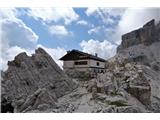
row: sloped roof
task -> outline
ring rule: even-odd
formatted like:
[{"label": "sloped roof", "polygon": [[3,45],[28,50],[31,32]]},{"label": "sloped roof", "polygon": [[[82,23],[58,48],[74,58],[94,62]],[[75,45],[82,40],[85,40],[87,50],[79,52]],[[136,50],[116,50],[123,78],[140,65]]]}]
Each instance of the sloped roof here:
[{"label": "sloped roof", "polygon": [[73,60],[79,60],[82,59],[80,60],[85,59],[92,59],[104,62],[107,61],[101,58],[87,53],[77,50],[73,50],[71,51],[70,51],[65,55],[61,58],[59,59],[62,60],[66,61]]}]

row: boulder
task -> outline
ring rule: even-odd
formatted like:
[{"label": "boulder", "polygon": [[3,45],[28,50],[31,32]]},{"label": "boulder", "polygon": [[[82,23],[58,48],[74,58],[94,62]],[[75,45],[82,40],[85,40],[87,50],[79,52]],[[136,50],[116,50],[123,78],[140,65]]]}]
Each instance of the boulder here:
[{"label": "boulder", "polygon": [[126,91],[135,97],[143,104],[147,106],[149,106],[151,103],[150,99],[151,95],[151,87],[146,77],[144,76],[143,71],[138,71],[139,75],[134,78],[129,79],[127,83],[126,82],[127,86],[125,89]]}]

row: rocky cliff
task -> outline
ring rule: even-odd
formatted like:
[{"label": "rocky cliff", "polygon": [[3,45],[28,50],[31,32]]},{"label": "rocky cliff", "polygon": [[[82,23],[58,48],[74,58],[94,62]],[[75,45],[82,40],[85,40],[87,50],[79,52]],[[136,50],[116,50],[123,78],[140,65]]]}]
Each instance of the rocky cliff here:
[{"label": "rocky cliff", "polygon": [[[48,104],[49,107],[54,107],[55,103],[59,97],[60,97],[70,92],[74,89],[76,88],[76,84],[68,78],[65,74],[49,55],[49,54],[45,52],[42,48],[38,48],[32,56],[27,56],[26,52],[18,54],[13,61],[8,61],[8,70],[4,72],[2,72],[2,102],[5,101],[12,104],[13,107],[16,108],[16,112],[21,112],[27,110],[35,109],[39,107],[42,104]],[[3,109],[2,107],[2,111],[3,113]]]},{"label": "rocky cliff", "polygon": [[[151,20],[143,26],[144,27],[134,31],[133,31],[122,36],[122,41],[120,45],[117,49],[117,53],[113,58],[109,59],[106,65],[109,72],[105,73],[106,77],[104,77],[101,79],[105,79],[107,78],[111,80],[111,84],[113,89],[112,92],[114,91],[117,92],[122,90],[124,94],[123,95],[129,94],[137,100],[142,104],[145,105],[138,108],[144,108],[146,111],[151,112],[160,112],[160,94],[159,96],[160,88],[160,75],[159,77],[160,71],[160,47],[159,49],[160,43],[160,21],[159,23],[155,25],[155,21]],[[135,104],[131,106],[137,106],[137,102],[136,104]],[[108,76],[113,76],[111,77],[107,77]],[[133,100],[132,103],[134,103]]]},{"label": "rocky cliff", "polygon": [[126,34],[122,35],[122,41],[120,47],[119,45],[117,50],[118,52],[131,46],[137,45],[140,44],[146,45],[150,45],[155,42],[158,41],[156,42],[160,41],[160,22],[156,25],[155,26],[155,21],[154,19],[152,20],[147,23],[141,28],[133,31]]}]

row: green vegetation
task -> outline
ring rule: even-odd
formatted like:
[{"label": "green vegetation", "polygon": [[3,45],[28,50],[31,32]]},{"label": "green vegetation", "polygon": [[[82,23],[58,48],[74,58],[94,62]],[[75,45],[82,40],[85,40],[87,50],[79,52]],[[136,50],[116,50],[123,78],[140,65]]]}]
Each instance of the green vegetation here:
[{"label": "green vegetation", "polygon": [[127,102],[120,100],[118,101],[111,101],[110,100],[109,105],[116,105],[118,107],[124,106],[128,106],[127,103]]},{"label": "green vegetation", "polygon": [[118,107],[121,107],[128,106],[127,102],[122,100],[113,101],[107,100],[109,101],[105,101],[107,105],[114,105]]}]

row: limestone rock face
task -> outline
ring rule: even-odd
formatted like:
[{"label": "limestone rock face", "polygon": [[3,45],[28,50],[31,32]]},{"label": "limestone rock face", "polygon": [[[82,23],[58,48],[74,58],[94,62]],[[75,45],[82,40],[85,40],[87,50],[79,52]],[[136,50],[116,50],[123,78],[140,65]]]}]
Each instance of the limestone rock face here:
[{"label": "limestone rock face", "polygon": [[[25,53],[21,53],[15,57],[14,61],[9,61],[8,64],[8,70],[4,72],[3,71],[2,78],[2,96],[6,98],[6,99],[14,104],[20,99],[26,101],[30,95],[37,96],[42,93],[36,93],[36,95],[33,94],[39,89],[45,89],[46,93],[48,93],[51,101],[56,102],[58,98],[70,92],[77,87],[75,83],[67,77],[57,64],[54,61],[42,48],[38,48],[32,56],[27,56],[27,54]],[[32,101],[30,104],[33,104],[35,100],[30,100]],[[27,105],[30,103],[23,103],[24,105],[23,106]],[[22,107],[23,109],[26,107]],[[35,97],[32,98],[36,99]]]},{"label": "limestone rock face", "polygon": [[[45,88],[41,89],[39,89],[33,93],[34,94],[28,96],[25,101],[23,98],[22,98],[16,101],[15,102],[15,111],[13,112],[24,112],[35,109],[43,110],[47,109],[51,107],[54,107],[52,108],[56,107],[56,106],[53,99],[50,94],[49,94]],[[44,103],[45,105],[46,108],[44,108]]]},{"label": "limestone rock face", "polygon": [[158,41],[159,41],[160,32],[159,31],[160,29],[158,24],[156,25],[155,26],[155,21],[154,19],[145,24],[142,28],[138,29],[126,34],[122,35],[122,42],[120,46],[119,45],[117,51],[118,51],[122,50],[131,46],[138,45],[138,44],[151,45],[153,42]]},{"label": "limestone rock face", "polygon": [[138,99],[142,104],[146,105],[150,105],[151,100],[150,102],[151,93],[151,87],[147,79],[143,74],[143,72],[140,72],[138,75],[138,77],[128,79],[129,81],[127,83],[127,87],[125,89],[126,91]]}]

